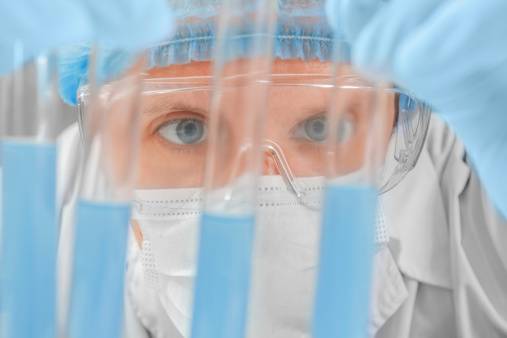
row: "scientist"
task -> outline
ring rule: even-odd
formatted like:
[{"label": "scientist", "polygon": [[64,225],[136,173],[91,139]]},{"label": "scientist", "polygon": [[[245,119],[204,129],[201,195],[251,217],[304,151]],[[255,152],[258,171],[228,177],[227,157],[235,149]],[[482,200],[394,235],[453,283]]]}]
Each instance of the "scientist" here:
[{"label": "scientist", "polygon": [[[506,270],[507,251],[502,241],[507,233],[506,222],[500,212],[506,213],[507,182],[502,175],[506,170],[506,116],[503,112],[507,84],[504,37],[507,26],[503,17],[507,5],[502,0],[472,1],[420,1],[408,3],[400,1],[383,2],[371,1],[330,1],[327,12],[335,26],[346,23],[343,30],[351,42],[354,62],[377,75],[388,76],[434,106],[439,113],[463,141],[466,147],[435,118],[432,122],[426,144],[421,154],[420,163],[402,183],[385,197],[386,218],[391,232],[388,254],[394,256],[395,265],[390,269],[381,268],[379,274],[387,277],[379,283],[378,303],[372,309],[371,333],[377,337],[501,337],[507,335]],[[49,31],[46,40],[41,40],[38,28],[27,29],[26,22],[43,24],[34,27],[51,27],[53,15],[66,7],[43,12],[31,19],[38,2],[25,2],[21,5],[11,3],[2,8],[2,44],[9,44],[23,32],[22,41],[46,48],[65,42],[83,40],[81,33],[63,40],[59,36],[64,29]],[[156,313],[164,313],[156,309],[144,331],[157,326]],[[168,18],[154,10],[149,23]],[[4,69],[13,69],[9,59],[1,58]],[[119,41],[128,36],[120,29],[114,31]],[[80,21],[68,14],[69,27]],[[148,36],[138,39],[147,42],[160,37]],[[15,22],[7,19],[14,13],[20,18]],[[97,31],[109,31],[98,22]],[[116,20],[121,23],[134,27],[131,21]],[[86,17],[87,25],[93,21],[91,14]],[[143,244],[142,230],[136,238]],[[168,135],[181,137],[174,129]],[[481,181],[485,184],[487,193],[481,189]],[[186,131],[200,130],[194,125]],[[105,12],[109,14],[126,13],[119,11]],[[150,303],[148,296],[140,302]],[[38,41],[31,40],[37,35]]]},{"label": "scientist", "polygon": [[[132,226],[134,237],[129,249],[127,284],[127,333],[133,337],[189,337],[192,288],[195,270],[196,233],[201,207],[204,166],[207,152],[211,96],[212,54],[215,32],[212,22],[219,9],[216,3],[200,3],[208,10],[205,16],[200,16],[200,8],[174,5],[178,20],[174,37],[150,48],[148,54],[149,64],[142,92],[139,175],[135,193]],[[281,2],[275,39],[272,84],[269,91],[265,125],[263,173],[259,180],[256,233],[256,244],[260,249],[254,253],[254,272],[248,334],[252,337],[289,337],[310,335],[318,250],[319,212],[314,207],[321,204],[326,164],[327,108],[331,99],[332,49],[332,32],[325,19],[323,3],[316,1],[301,7]],[[353,155],[360,153],[367,140],[369,127],[368,104],[371,87],[349,67],[339,85],[354,85],[346,107],[347,115],[343,125],[342,146],[350,149],[349,161],[341,165],[345,169],[342,182],[356,183],[361,160]],[[221,104],[224,148],[221,160],[225,176],[235,175],[234,169],[241,166],[233,151],[242,147],[241,99],[234,90],[230,92],[224,89]],[[392,307],[384,293],[403,288],[402,277],[386,244],[388,240],[384,224],[380,222],[377,227],[378,261],[376,276],[379,285],[374,294],[377,321],[386,308]],[[62,77],[64,98],[70,103],[78,101],[80,108],[86,107],[88,95],[85,83],[87,48],[74,49],[65,57]],[[387,126],[385,143],[391,138],[392,126],[406,118],[395,118],[398,113],[418,116],[422,111],[412,111],[404,94],[387,89],[383,94],[386,98]],[[75,125],[62,136],[62,161],[78,150],[80,136]],[[226,65],[232,69],[242,68],[242,45],[248,43],[248,34],[244,34],[234,56],[239,58]],[[301,201],[286,183],[293,179],[306,197]],[[418,135],[423,140],[428,123],[419,129]],[[118,142],[118,155],[129,149],[121,149],[122,142]],[[375,324],[370,324],[370,332],[376,332]],[[114,51],[110,60],[116,60]],[[289,170],[283,172],[284,163]]]}]

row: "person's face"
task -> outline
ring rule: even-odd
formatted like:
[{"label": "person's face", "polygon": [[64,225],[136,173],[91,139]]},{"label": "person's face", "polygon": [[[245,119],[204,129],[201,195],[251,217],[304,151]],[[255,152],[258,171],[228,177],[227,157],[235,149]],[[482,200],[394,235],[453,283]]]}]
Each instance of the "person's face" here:
[{"label": "person's face", "polygon": [[[212,97],[210,87],[151,94],[143,96],[141,123],[142,127],[139,167],[139,180],[137,186],[141,188],[172,188],[201,186],[206,153],[210,105]],[[273,74],[313,74],[306,83],[302,75],[296,82],[294,77],[275,76],[269,90],[265,121],[264,138],[279,145],[294,174],[298,176],[320,176],[325,174],[327,122],[326,115],[332,96],[330,85],[331,63],[315,61],[288,61],[276,60],[273,66]],[[344,112],[340,125],[340,147],[345,155],[340,157],[348,159],[341,166],[345,173],[357,170],[362,164],[368,132],[371,125],[371,90],[348,90],[335,98]],[[221,114],[220,124],[222,141],[227,146],[223,150],[224,161],[234,158],[233,153],[241,148],[245,126],[238,111],[241,107],[241,96],[224,93],[220,104]],[[148,73],[149,79],[206,76],[211,75],[212,65],[208,62],[195,62],[187,64],[154,69]],[[390,95],[385,101],[389,126],[392,126],[395,113],[395,97],[391,94],[385,94]],[[280,174],[270,160],[266,156],[263,174]],[[384,144],[389,139],[391,128],[385,131]],[[350,69],[343,74],[349,76],[356,76]]]}]

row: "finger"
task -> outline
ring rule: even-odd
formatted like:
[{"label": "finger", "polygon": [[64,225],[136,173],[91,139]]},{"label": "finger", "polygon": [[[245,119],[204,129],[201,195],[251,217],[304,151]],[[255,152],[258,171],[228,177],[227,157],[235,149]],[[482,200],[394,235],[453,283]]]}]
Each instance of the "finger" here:
[{"label": "finger", "polygon": [[[416,30],[399,49],[395,63],[396,67],[393,71],[400,80],[408,83],[419,91],[423,95],[429,97],[440,97],[443,88],[452,88],[455,95],[464,97],[472,93],[459,90],[464,84],[469,87],[484,85],[484,81],[488,81],[490,86],[498,88],[507,88],[507,74],[496,77],[507,64],[507,49],[504,44],[507,34],[507,23],[504,18],[507,11],[507,2],[502,0],[485,0],[481,1],[466,0],[450,2]],[[457,97],[448,97],[447,100],[461,100]],[[438,76],[438,81],[434,81],[436,72]],[[432,56],[422,60],[426,56]]]},{"label": "finger", "polygon": [[340,0],[340,6],[338,10],[340,14],[340,22],[342,23],[343,31],[348,41],[353,42],[355,41],[361,32],[368,23],[381,8],[387,4],[387,1],[377,0]]}]

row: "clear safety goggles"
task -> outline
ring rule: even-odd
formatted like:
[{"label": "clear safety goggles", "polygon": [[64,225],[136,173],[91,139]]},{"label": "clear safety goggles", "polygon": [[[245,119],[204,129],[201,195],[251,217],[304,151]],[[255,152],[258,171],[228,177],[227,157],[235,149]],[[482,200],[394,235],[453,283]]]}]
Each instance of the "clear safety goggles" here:
[{"label": "clear safety goggles", "polygon": [[[350,175],[362,167],[361,159],[354,154],[361,154],[369,136],[371,99],[374,88],[357,76],[348,76],[333,81],[330,76],[319,74],[273,74],[269,82],[268,101],[264,121],[262,175],[281,175],[291,190],[298,196],[302,196],[304,189],[298,182],[298,178],[325,176],[329,158],[326,144],[329,132],[326,112],[331,100],[342,101],[344,115],[338,126],[339,142],[348,152],[348,156],[341,156],[343,175]],[[207,138],[209,127],[209,108],[212,104],[212,79],[208,76],[173,78],[144,78],[141,108],[141,125],[140,156],[138,163],[139,178],[136,187],[145,189],[201,187],[203,183],[208,142]],[[429,107],[408,94],[396,88],[385,88],[382,92],[387,121],[393,128],[387,128],[384,166],[378,181],[381,193],[393,188],[415,165],[423,145],[428,127],[430,114]],[[221,92],[221,125],[221,142],[227,145],[218,156],[223,170],[223,181],[228,183],[232,177],[240,177],[243,165],[241,155],[250,146],[243,141],[239,142],[243,126],[236,121],[239,98],[238,91],[225,85]],[[87,102],[87,88],[83,87],[78,96],[79,115],[83,116]],[[333,96],[334,83],[338,85],[341,95]],[[241,80],[235,79],[233,85],[241,85]]]}]

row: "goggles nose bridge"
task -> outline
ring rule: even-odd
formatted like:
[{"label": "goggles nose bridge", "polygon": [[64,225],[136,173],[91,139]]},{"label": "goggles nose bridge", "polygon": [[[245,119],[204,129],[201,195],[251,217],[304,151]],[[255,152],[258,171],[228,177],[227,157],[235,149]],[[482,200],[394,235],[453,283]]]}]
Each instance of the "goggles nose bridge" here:
[{"label": "goggles nose bridge", "polygon": [[[263,154],[263,173],[269,175],[280,175],[284,181],[287,187],[296,197],[300,203],[313,210],[318,210],[317,208],[307,202],[305,190],[298,182],[295,177],[283,152],[282,148],[275,142],[266,138],[261,145],[261,150]],[[235,161],[236,164],[231,172],[230,181],[242,170],[239,161]],[[252,145],[244,145],[241,150],[240,153],[247,151]]]},{"label": "goggles nose bridge", "polygon": [[270,152],[264,151],[262,162],[262,174],[271,176],[272,175],[281,175],[279,168],[279,166],[273,156]]},{"label": "goggles nose bridge", "polygon": [[275,142],[268,139],[262,143],[263,157],[263,169],[266,169],[265,164],[270,171],[274,163],[276,173],[280,175],[286,183],[288,188],[294,193],[299,200],[302,200],[304,196],[304,191],[297,183],[290,167],[288,163],[281,147]]}]

